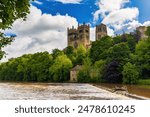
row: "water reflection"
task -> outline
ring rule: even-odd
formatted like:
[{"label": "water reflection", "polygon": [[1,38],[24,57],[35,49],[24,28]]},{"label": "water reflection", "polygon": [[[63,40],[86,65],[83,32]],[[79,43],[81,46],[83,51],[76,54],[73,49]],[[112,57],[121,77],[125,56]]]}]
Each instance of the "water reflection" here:
[{"label": "water reflection", "polygon": [[57,83],[58,84],[50,83],[0,83],[0,99],[7,100],[7,99],[12,100],[17,100],[15,99],[23,100],[21,99],[28,100],[67,100],[71,100],[69,99],[78,100],[83,100],[81,99],[88,100],[92,99],[94,100],[109,99],[107,100],[111,99],[115,100],[116,99],[130,99],[130,98],[120,95],[114,94],[105,90],[98,88],[88,84],[81,84],[65,83],[61,84]]}]

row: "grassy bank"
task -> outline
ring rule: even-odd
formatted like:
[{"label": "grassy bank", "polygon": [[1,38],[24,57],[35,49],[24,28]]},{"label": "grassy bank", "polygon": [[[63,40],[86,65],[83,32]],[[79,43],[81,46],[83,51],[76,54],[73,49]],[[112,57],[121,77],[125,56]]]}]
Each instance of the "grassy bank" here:
[{"label": "grassy bank", "polygon": [[142,80],[144,79],[138,81],[139,86],[140,85],[150,85],[150,79],[148,79]]}]

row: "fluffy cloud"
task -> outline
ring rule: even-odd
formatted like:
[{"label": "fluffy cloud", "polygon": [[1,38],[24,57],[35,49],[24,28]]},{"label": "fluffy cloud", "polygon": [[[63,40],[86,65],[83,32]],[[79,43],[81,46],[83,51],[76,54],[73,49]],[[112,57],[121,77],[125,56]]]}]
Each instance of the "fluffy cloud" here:
[{"label": "fluffy cloud", "polygon": [[79,4],[83,1],[81,0],[56,0],[54,1],[60,2],[64,4]]},{"label": "fluffy cloud", "polygon": [[6,33],[13,33],[17,35],[17,36],[14,42],[10,45],[4,48],[4,52],[5,50],[7,54],[8,53],[7,57],[4,61],[8,58],[17,57],[23,55],[23,54],[32,53],[43,51],[50,51],[55,48],[63,49],[64,48],[67,46],[67,27],[71,27],[72,25],[77,26],[78,24],[77,20],[74,18],[67,15],[64,16],[60,15],[53,16],[50,14],[42,14],[41,10],[40,10],[33,6],[32,5],[30,10],[31,12],[28,16],[26,21],[18,20],[14,23],[12,28],[11,30],[7,30]]},{"label": "fluffy cloud", "polygon": [[124,7],[125,3],[128,3],[130,1],[128,0],[98,0],[97,3],[96,3],[99,8],[99,10],[97,10],[94,14],[94,20],[98,20],[99,16],[100,15],[104,17],[109,13],[114,11],[117,10],[122,9],[120,8]]},{"label": "fluffy cloud", "polygon": [[[119,32],[123,30],[126,32],[128,32],[132,31],[137,27],[141,25],[143,25],[138,22],[139,11],[138,8],[134,7],[125,7],[126,4],[130,2],[130,0],[99,0],[97,3],[97,4],[99,8],[99,10],[95,11],[94,16],[94,22],[96,22],[99,18],[100,16],[104,19],[101,21],[109,27],[113,28],[115,33]],[[113,31],[111,28],[111,32]]]},{"label": "fluffy cloud", "polygon": [[103,19],[103,23],[108,25],[117,24],[122,24],[126,22],[127,21],[132,21],[138,17],[139,13],[138,9],[136,8],[128,8],[124,9],[116,10],[110,13]]},{"label": "fluffy cloud", "polygon": [[150,26],[150,21],[147,21],[143,23],[143,26]]}]

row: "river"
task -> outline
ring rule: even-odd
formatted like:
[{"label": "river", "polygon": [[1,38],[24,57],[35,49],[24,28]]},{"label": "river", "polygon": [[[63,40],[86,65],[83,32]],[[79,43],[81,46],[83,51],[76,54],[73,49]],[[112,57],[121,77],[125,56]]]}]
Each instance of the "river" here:
[{"label": "river", "polygon": [[150,98],[150,85],[130,85],[116,84],[112,84],[102,83],[100,84],[96,84],[96,85],[105,87],[111,89],[115,88],[116,86],[119,87],[123,87],[123,86],[127,87],[128,92],[131,94],[132,94],[144,97],[149,98]]},{"label": "river", "polygon": [[85,84],[69,83],[0,83],[0,100],[103,100],[101,99],[109,100],[132,99],[125,96],[116,94],[96,87],[89,84]]}]

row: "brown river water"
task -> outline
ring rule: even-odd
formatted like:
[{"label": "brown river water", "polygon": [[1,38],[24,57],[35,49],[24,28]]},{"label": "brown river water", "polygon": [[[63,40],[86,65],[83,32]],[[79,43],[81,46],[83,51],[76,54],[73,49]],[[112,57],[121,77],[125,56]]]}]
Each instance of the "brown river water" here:
[{"label": "brown river water", "polygon": [[110,89],[114,89],[117,85],[117,87],[121,87],[126,86],[128,91],[130,94],[134,94],[140,96],[147,97],[145,98],[150,98],[150,85],[129,85],[115,84],[110,84],[104,83],[102,84],[96,84],[96,85],[105,87]]},{"label": "brown river water", "polygon": [[102,99],[109,100],[124,100],[132,99],[125,96],[113,93],[110,92],[100,88],[93,86],[89,84],[85,84],[69,83],[0,83],[0,100],[104,100]]}]

